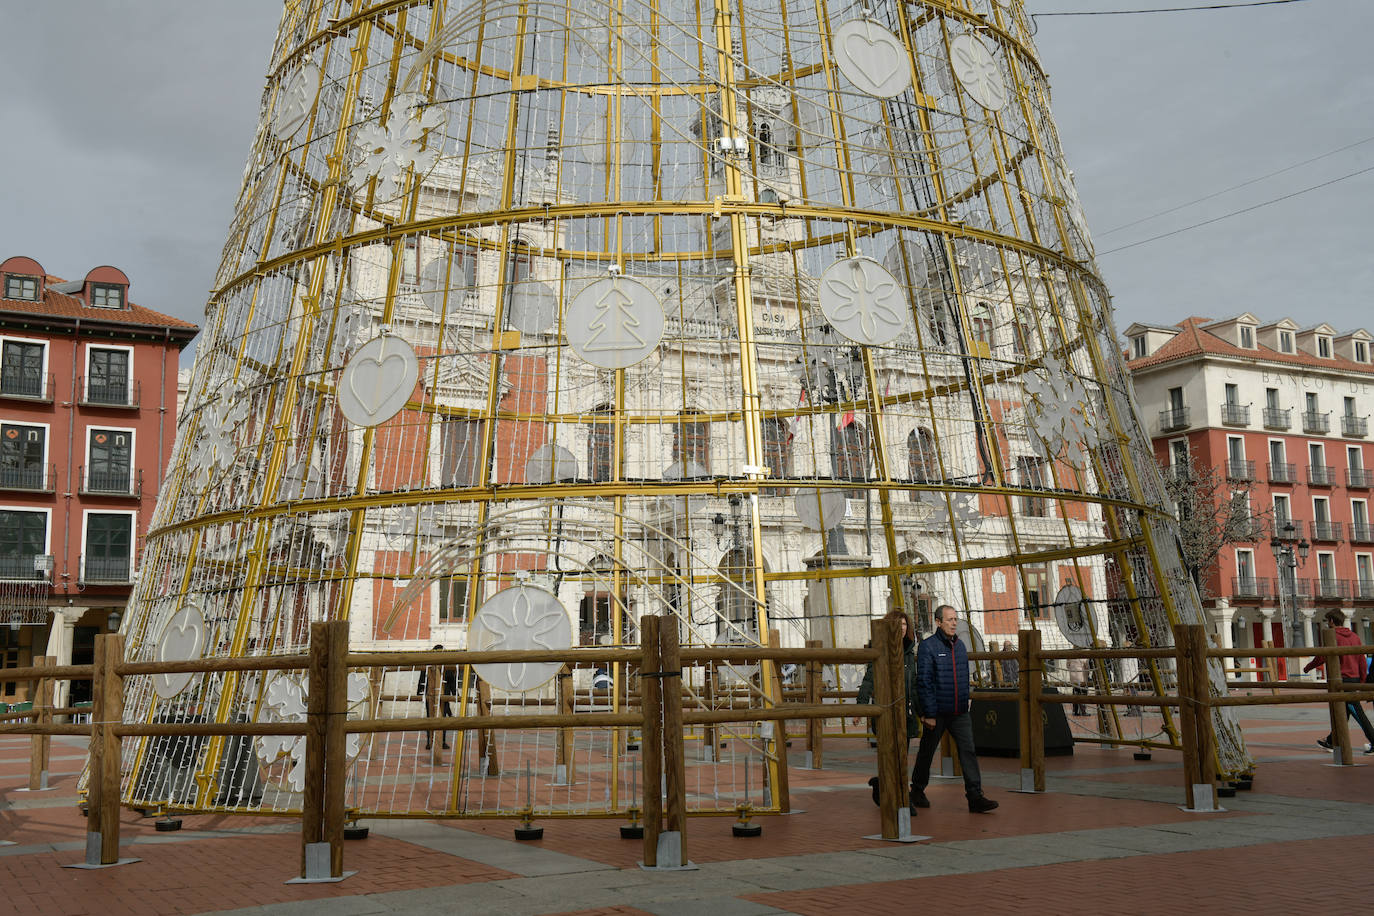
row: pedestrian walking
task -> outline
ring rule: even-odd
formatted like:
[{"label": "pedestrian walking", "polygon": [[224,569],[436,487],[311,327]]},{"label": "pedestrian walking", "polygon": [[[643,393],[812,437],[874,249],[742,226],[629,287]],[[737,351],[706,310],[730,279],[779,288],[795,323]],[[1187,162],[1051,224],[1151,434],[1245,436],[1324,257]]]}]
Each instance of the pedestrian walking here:
[{"label": "pedestrian walking", "polygon": [[921,642],[917,652],[917,692],[923,727],[916,762],[912,772],[911,801],[912,810],[931,806],[923,790],[929,782],[930,766],[943,734],[948,731],[955,741],[962,770],[969,810],[974,813],[986,813],[998,807],[999,803],[984,796],[981,784],[981,775],[973,738],[970,709],[970,682],[967,650],[957,635],[958,612],[952,606],[942,605],[935,611],[937,631]]},{"label": "pedestrian walking", "polygon": [[[903,744],[903,769],[910,740],[919,736],[921,727],[916,678],[917,669],[914,640],[909,622],[905,612],[899,609],[892,609],[883,619],[899,621],[902,643],[904,697],[906,712],[906,734]],[[874,682],[873,665],[869,663],[858,692],[857,703],[863,705],[871,703],[874,695]],[[869,780],[874,803],[879,805],[879,779],[875,776]],[[858,716],[852,720],[857,725],[860,721]]]},{"label": "pedestrian walking", "polygon": [[[1360,638],[1345,625],[1345,617],[1342,611],[1333,608],[1325,614],[1324,625],[1334,630],[1336,645],[1341,646],[1361,646]],[[1339,668],[1341,679],[1344,683],[1363,683],[1366,676],[1366,661],[1364,655],[1340,655]],[[1353,716],[1366,737],[1365,754],[1374,754],[1374,728],[1358,701],[1347,701],[1345,722]],[[1325,667],[1327,660],[1323,657],[1314,657],[1303,669],[1304,673],[1316,667]],[[1333,746],[1334,732],[1329,732],[1327,736],[1317,742],[1320,747],[1330,750]]]}]

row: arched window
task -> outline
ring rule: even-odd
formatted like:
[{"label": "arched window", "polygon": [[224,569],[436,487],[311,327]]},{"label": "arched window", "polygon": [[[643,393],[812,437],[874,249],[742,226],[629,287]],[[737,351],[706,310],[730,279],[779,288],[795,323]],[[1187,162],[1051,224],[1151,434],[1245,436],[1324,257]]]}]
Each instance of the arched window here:
[{"label": "arched window", "polygon": [[759,160],[760,164],[767,164],[770,160],[773,152],[772,147],[773,137],[770,122],[764,121],[759,124]]},{"label": "arched window", "polygon": [[971,311],[970,325],[974,339],[986,345],[990,354],[994,341],[993,319],[991,307],[986,302],[977,302]]},{"label": "arched window", "polygon": [[[833,477],[840,480],[865,481],[869,479],[868,470],[868,439],[866,431],[860,423],[850,417],[840,428],[832,428],[831,437],[831,460]],[[846,490],[846,496],[853,498],[861,497],[864,491],[860,489]]]},{"label": "arched window", "polygon": [[608,481],[612,479],[613,469],[613,446],[614,428],[610,420],[612,411],[607,403],[593,409],[594,422],[590,424],[588,436],[588,455],[587,462],[590,480],[594,482]]},{"label": "arched window", "polygon": [[[922,427],[911,431],[907,436],[908,458],[908,469],[912,483],[929,483],[939,478],[939,465],[935,450],[934,437],[929,429]],[[915,490],[912,494],[913,501],[917,498]]]},{"label": "arched window", "polygon": [[[792,476],[792,434],[787,421],[779,418],[768,418],[762,422],[763,432],[764,460],[773,478],[787,478]],[[760,490],[761,495],[770,496],[789,496],[790,490],[784,487],[767,487]]]}]

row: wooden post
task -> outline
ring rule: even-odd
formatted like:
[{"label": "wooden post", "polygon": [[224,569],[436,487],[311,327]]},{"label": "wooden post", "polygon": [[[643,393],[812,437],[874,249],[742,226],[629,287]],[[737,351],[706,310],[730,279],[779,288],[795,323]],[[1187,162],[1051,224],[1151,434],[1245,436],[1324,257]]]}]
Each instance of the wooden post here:
[{"label": "wooden post", "polygon": [[[774,720],[771,725],[773,733],[774,756],[776,764],[776,774],[775,799],[782,813],[790,812],[790,786],[786,720]],[[784,701],[779,661],[771,661],[763,666],[762,670],[770,672],[772,693],[777,697],[778,705],[782,705]],[[775,649],[780,648],[780,631],[770,628],[768,636],[768,646]]]},{"label": "wooden post", "polygon": [[1020,773],[1023,774],[1021,788],[1025,791],[1024,774],[1028,771],[1033,771],[1032,736],[1030,727],[1031,719],[1031,708],[1028,671],[1031,634],[1038,631],[1026,630],[1019,630],[1017,648],[1018,684],[1018,737]]},{"label": "wooden post", "polygon": [[[442,667],[431,665],[426,667],[426,689],[424,702],[426,717],[442,715],[443,708],[442,695]],[[445,742],[446,730],[438,729],[439,740],[435,742],[435,731],[431,730],[426,733],[432,766],[439,766],[442,762],[442,746]]]},{"label": "wooden post", "polygon": [[1033,787],[1036,792],[1045,792],[1045,749],[1044,732],[1045,716],[1043,708],[1043,660],[1040,655],[1042,635],[1038,630],[1027,631],[1027,639],[1025,664],[1021,668],[1021,678],[1026,684],[1026,706],[1029,718],[1028,733],[1030,744],[1030,765],[1033,775]]},{"label": "wooden post", "polygon": [[[703,686],[703,702],[706,710],[715,710],[715,676],[716,664],[708,662],[704,667]],[[703,741],[710,753],[703,758],[709,761],[714,761],[718,759],[718,734],[714,723],[703,726]]]},{"label": "wooden post", "polygon": [[345,662],[348,650],[348,621],[336,620],[325,624],[327,635],[327,672],[328,684],[324,763],[323,828],[322,839],[330,844],[330,876],[336,878],[343,877],[343,836],[345,817],[345,796],[347,764],[345,722],[348,710],[348,672]]},{"label": "wooden post", "polygon": [[[1265,658],[1263,662],[1264,674],[1267,680],[1273,683],[1279,681],[1278,668],[1278,658],[1270,656]],[[1273,648],[1274,644],[1272,640],[1265,640],[1261,643],[1263,648]]]},{"label": "wooden post", "polygon": [[[485,759],[487,763],[486,776],[497,776],[500,772],[500,766],[493,751],[492,742],[492,733],[490,729],[483,729],[478,731],[478,754],[479,760]],[[490,686],[485,680],[478,678],[478,716],[485,716],[491,715],[492,706],[491,699]]]},{"label": "wooden post", "polygon": [[92,685],[92,706],[90,722],[89,761],[89,774],[87,786],[87,853],[86,864],[101,864],[91,847],[92,841],[100,835],[104,780],[104,772],[106,764],[103,739],[104,725],[109,716],[106,699],[105,671],[106,665],[106,643],[103,635],[97,635],[94,641]]},{"label": "wooden post", "polygon": [[[46,781],[49,765],[51,735],[36,734],[31,737],[31,751],[29,785],[30,791],[38,791],[47,788]],[[35,723],[41,725],[51,724],[54,681],[50,678],[40,677],[35,682],[33,710]],[[35,664],[40,667],[47,667],[55,664],[55,657],[43,656],[35,659]]]},{"label": "wooden post", "polygon": [[1199,784],[1206,784],[1213,787],[1212,807],[1216,807],[1215,787],[1216,773],[1215,739],[1212,722],[1210,677],[1207,656],[1208,641],[1205,628],[1201,624],[1189,625],[1191,630],[1189,646],[1196,711],[1195,720],[1199,761]]},{"label": "wooden post", "polygon": [[1175,663],[1178,685],[1180,734],[1182,746],[1187,806],[1190,810],[1196,808],[1193,787],[1200,782],[1201,774],[1197,743],[1196,706],[1197,690],[1194,683],[1195,671],[1191,661],[1191,648],[1192,632],[1186,625],[1178,624],[1173,627],[1175,646]]},{"label": "wooden post", "polygon": [[[1341,673],[1339,656],[1326,656],[1324,661],[1328,692],[1332,699],[1329,704],[1329,714],[1331,725],[1331,734],[1334,747],[1339,749],[1341,765],[1353,766],[1353,751],[1349,735],[1346,710],[1346,702],[1343,696],[1343,681]],[[1322,627],[1321,631],[1323,647],[1333,647],[1337,646],[1335,629],[1329,627]]]},{"label": "wooden post", "polygon": [[[811,765],[813,769],[821,770],[823,761],[823,751],[824,719],[810,718],[806,720],[807,748],[811,755]],[[821,704],[823,687],[822,666],[819,660],[811,659],[806,664],[806,705],[817,706]],[[820,640],[807,640],[804,645],[809,649],[820,649],[822,644]]]},{"label": "wooden post", "polygon": [[655,678],[644,677],[641,671],[641,681],[655,679],[659,681],[663,720],[662,733],[663,761],[666,791],[665,826],[668,831],[676,831],[679,835],[680,862],[658,863],[678,867],[687,866],[685,753],[683,733],[682,687],[680,641],[676,616],[661,616],[658,634],[660,649],[658,670],[663,676]]},{"label": "wooden post", "polygon": [[905,743],[905,733],[898,736],[896,729],[899,720],[904,730],[904,697],[899,701],[893,685],[899,684],[902,665],[900,639],[895,621],[875,620],[870,622],[871,644],[877,651],[873,669],[874,703],[883,710],[875,719],[878,768],[881,836],[885,839],[899,838],[898,809],[910,803],[897,752],[899,742]]},{"label": "wooden post", "polygon": [[101,851],[101,865],[117,864],[120,832],[119,809],[121,782],[121,739],[115,732],[114,726],[123,720],[123,682],[115,667],[123,658],[123,636],[117,633],[109,633],[102,637],[105,642],[105,663],[102,675],[104,694],[103,728],[101,738],[103,764],[101,775],[100,819]]},{"label": "wooden post", "polygon": [[311,623],[310,633],[306,730],[306,752],[301,824],[302,843],[300,869],[300,878],[312,877],[308,872],[308,848],[324,840],[324,799],[326,723],[329,706],[328,699],[328,645],[329,633],[326,622]]},{"label": "wooden post", "polygon": [[[657,847],[662,825],[662,801],[661,792],[663,777],[663,710],[660,678],[640,676],[639,686],[643,724],[640,746],[644,767],[643,777],[644,863],[645,867],[657,867]],[[643,655],[640,671],[661,671],[659,623],[660,618],[649,614],[640,619],[641,648]]]},{"label": "wooden post", "polygon": [[[573,748],[575,731],[571,727],[558,729],[556,735],[556,765],[562,768],[563,782],[570,785],[575,781]],[[560,669],[555,684],[557,708],[560,714],[570,715],[574,713],[575,692],[573,686],[573,674],[570,665],[565,663]]]}]

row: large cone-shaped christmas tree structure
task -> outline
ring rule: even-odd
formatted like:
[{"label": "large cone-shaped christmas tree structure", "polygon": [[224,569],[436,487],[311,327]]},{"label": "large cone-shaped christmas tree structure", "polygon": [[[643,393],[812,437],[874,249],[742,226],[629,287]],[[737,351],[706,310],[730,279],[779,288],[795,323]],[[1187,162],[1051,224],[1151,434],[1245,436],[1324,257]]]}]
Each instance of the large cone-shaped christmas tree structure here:
[{"label": "large cone-shaped christmas tree structure", "polygon": [[[634,643],[642,614],[676,614],[684,643],[863,644],[870,619],[904,607],[923,636],[939,603],[965,610],[974,647],[1039,627],[1046,645],[1170,645],[1170,624],[1202,622],[1112,326],[1111,309],[1050,113],[1048,87],[1020,0],[798,4],[767,0],[621,3],[289,0],[271,60],[260,122],[205,321],[168,482],[157,506],[125,630],[131,659],[300,653],[313,620],[348,620],[353,649],[553,647]],[[419,752],[422,732],[380,734],[352,745],[350,805],[364,812],[486,813],[525,805],[524,762],[533,762],[535,809],[581,813],[623,809],[632,798],[622,735],[583,732],[577,782],[540,755],[553,735],[510,732],[459,742],[451,756]],[[300,740],[147,739],[125,784],[125,800],[276,811],[300,805]],[[229,675],[134,678],[126,694],[130,718],[278,721],[302,716],[305,686],[297,674]],[[414,668],[350,677],[349,703],[370,715],[422,717],[444,693],[513,710],[553,703],[556,666],[489,666],[422,688]],[[757,724],[725,755],[703,738],[697,775],[704,806],[735,807],[745,770],[773,741]],[[776,702],[777,682],[740,665],[685,687],[692,701]],[[1171,690],[1172,670],[1131,660],[1095,667],[1097,689]],[[619,708],[626,670],[575,668],[578,708]],[[1173,716],[1153,717],[1139,736],[1109,711],[1078,729],[1081,737],[1175,739]],[[1222,768],[1246,764],[1237,730],[1217,717]],[[826,681],[851,690],[861,672],[837,667]],[[752,802],[767,809],[771,785],[754,777]]]}]

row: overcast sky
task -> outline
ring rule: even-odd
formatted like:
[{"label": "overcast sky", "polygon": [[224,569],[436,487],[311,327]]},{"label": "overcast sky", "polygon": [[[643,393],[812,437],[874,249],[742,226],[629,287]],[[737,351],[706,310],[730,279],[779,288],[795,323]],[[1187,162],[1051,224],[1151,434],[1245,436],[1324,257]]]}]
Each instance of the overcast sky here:
[{"label": "overcast sky", "polygon": [[[1374,171],[1204,226],[1116,252],[1118,248],[1296,192],[1374,166],[1374,69],[1367,45],[1374,28],[1372,0],[1305,0],[1284,5],[1220,11],[1040,18],[1036,41],[1053,89],[1053,109],[1099,254],[1099,266],[1115,298],[1118,330],[1136,320],[1170,323],[1195,314],[1219,317],[1249,310],[1268,320],[1289,314],[1305,326],[1325,320],[1340,330],[1374,326],[1370,291],[1374,286]],[[8,3],[5,52],[0,58],[0,122],[6,125],[0,225],[0,257],[28,254],[54,274],[75,280],[96,264],[112,263],[129,273],[135,302],[200,324],[254,130],[281,0],[141,0]],[[1231,0],[1028,0],[1030,12],[1171,7]],[[1135,225],[1119,227],[1353,144],[1350,149]]]}]

